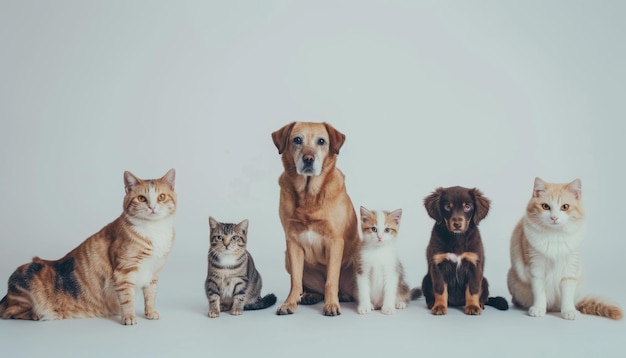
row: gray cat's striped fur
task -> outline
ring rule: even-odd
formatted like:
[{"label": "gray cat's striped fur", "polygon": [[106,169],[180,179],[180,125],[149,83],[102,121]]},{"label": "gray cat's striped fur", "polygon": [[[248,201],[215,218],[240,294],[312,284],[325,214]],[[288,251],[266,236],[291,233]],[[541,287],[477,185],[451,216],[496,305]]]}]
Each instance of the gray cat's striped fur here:
[{"label": "gray cat's striped fur", "polygon": [[276,296],[272,293],[261,298],[262,279],[255,267],[252,257],[246,249],[248,225],[248,220],[244,220],[238,224],[217,222],[213,217],[209,217],[210,231],[210,248],[208,254],[208,271],[205,283],[205,290],[209,303],[209,317],[213,318],[218,317],[221,311],[229,311],[234,315],[242,315],[244,310],[253,310],[266,308],[276,303]]}]

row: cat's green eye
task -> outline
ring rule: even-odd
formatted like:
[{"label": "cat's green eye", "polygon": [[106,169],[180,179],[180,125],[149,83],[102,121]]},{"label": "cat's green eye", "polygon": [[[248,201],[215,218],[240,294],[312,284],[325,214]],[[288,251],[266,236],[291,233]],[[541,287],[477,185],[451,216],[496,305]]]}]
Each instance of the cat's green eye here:
[{"label": "cat's green eye", "polygon": [[214,236],[213,238],[214,240],[220,242],[218,241],[222,241],[222,236],[217,235],[219,236]]},{"label": "cat's green eye", "polygon": [[239,241],[240,237],[236,236],[235,235],[232,239],[232,241]]},{"label": "cat's green eye", "polygon": [[159,201],[161,201],[165,200],[166,197],[165,194],[160,194],[158,198]]},{"label": "cat's green eye", "polygon": [[147,200],[147,198],[145,196],[141,195],[140,195],[136,198],[141,202],[146,202]]},{"label": "cat's green eye", "polygon": [[542,209],[546,210],[550,210],[550,206],[548,204],[544,203],[541,205]]},{"label": "cat's green eye", "polygon": [[369,229],[373,232],[377,232],[377,228],[376,227],[372,227]]},{"label": "cat's green eye", "polygon": [[569,204],[563,204],[561,208],[562,211],[567,211],[569,208]]}]

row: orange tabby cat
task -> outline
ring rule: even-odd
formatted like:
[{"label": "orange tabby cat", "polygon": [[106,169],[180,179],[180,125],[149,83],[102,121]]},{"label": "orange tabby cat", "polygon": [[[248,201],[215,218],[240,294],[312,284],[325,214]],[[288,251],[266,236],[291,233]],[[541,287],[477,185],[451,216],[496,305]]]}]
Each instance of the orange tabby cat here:
[{"label": "orange tabby cat", "polygon": [[136,325],[135,306],[135,288],[143,289],[146,318],[158,320],[159,314],[155,309],[155,300],[158,276],[170,252],[174,239],[174,221],[176,206],[176,195],[174,191],[175,172],[172,168],[162,178],[154,180],[141,180],[129,172],[124,172],[125,194],[121,216],[87,239],[61,259],[52,261],[34,257],[32,261],[19,267],[11,276],[8,283],[8,293],[0,302],[0,317],[7,319],[47,320],[86,317],[101,317],[121,315],[122,325]]}]

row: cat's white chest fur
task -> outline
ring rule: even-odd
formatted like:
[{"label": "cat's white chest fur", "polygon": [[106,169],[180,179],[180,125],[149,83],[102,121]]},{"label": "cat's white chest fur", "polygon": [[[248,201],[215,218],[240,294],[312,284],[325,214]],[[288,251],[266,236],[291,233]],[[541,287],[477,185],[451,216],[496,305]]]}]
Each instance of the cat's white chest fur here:
[{"label": "cat's white chest fur", "polygon": [[152,280],[155,273],[161,270],[165,263],[168,255],[172,247],[174,239],[174,222],[173,217],[154,222],[138,222],[132,227],[135,232],[145,238],[149,239],[151,243],[151,254],[140,262],[138,269],[135,275],[135,281],[136,287],[141,288],[149,285]]},{"label": "cat's white chest fur", "polygon": [[396,246],[391,243],[376,247],[364,247],[361,252],[362,268],[369,284],[370,300],[375,307],[380,307],[383,302],[385,285],[390,278],[398,276],[396,270],[398,260]]}]

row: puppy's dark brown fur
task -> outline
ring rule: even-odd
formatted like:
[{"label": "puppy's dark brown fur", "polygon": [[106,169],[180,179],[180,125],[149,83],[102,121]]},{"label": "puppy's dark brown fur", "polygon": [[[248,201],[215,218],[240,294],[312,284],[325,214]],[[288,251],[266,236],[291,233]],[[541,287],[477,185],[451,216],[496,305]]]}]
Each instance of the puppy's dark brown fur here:
[{"label": "puppy's dark brown fur", "polygon": [[436,220],[427,249],[428,272],[422,281],[422,288],[428,307],[434,315],[446,315],[448,306],[465,306],[464,312],[469,315],[479,315],[486,304],[502,310],[508,309],[508,304],[503,297],[489,298],[488,281],[483,277],[484,263],[484,251],[478,225],[488,214],[490,202],[478,189],[470,189],[457,186],[446,188],[439,188],[424,199],[424,205],[429,215]]}]

